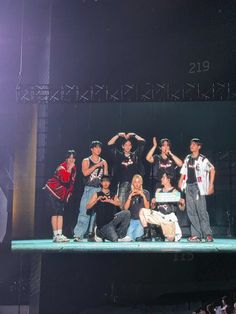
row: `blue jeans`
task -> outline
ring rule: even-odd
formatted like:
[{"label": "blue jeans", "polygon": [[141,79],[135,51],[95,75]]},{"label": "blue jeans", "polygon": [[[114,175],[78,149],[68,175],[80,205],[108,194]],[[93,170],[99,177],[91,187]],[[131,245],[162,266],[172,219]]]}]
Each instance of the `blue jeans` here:
[{"label": "blue jeans", "polygon": [[127,233],[127,237],[128,236],[134,241],[137,239],[135,238],[142,236],[144,232],[143,227],[139,219],[132,219],[131,218],[130,223]]},{"label": "blue jeans", "polygon": [[123,210],[115,215],[114,219],[109,223],[105,225],[99,230],[103,237],[108,240],[113,242],[117,242],[119,238],[120,239],[126,236],[130,220],[130,212],[126,210]]},{"label": "blue jeans", "polygon": [[94,193],[100,191],[100,187],[95,187],[85,186],[83,194],[80,203],[79,213],[76,226],[75,225],[74,232],[74,236],[79,238],[82,239],[87,230],[89,225],[89,232],[92,232],[93,230],[94,223],[95,219],[95,213],[90,214],[92,215],[87,215],[87,213],[86,206],[89,201]]}]

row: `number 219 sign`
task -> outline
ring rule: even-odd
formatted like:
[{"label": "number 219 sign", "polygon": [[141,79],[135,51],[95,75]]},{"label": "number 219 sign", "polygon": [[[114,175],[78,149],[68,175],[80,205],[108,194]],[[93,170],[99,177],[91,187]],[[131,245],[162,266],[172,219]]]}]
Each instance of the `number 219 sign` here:
[{"label": "number 219 sign", "polygon": [[210,62],[207,60],[203,60],[205,61],[194,62],[190,62],[189,65],[189,71],[187,71],[191,74],[199,73],[204,72],[206,72],[210,70]]}]

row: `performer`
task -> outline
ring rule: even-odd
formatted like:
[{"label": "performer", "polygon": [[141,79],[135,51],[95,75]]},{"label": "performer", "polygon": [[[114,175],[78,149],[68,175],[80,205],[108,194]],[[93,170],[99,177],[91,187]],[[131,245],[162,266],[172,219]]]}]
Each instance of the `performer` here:
[{"label": "performer", "polygon": [[58,166],[52,178],[49,179],[43,189],[45,190],[46,194],[47,202],[47,206],[52,210],[51,222],[53,233],[53,242],[67,242],[70,240],[62,234],[63,222],[64,206],[68,201],[73,191],[76,173],[76,168],[75,163],[76,155],[74,150],[68,150],[65,157],[65,161]]},{"label": "performer", "polygon": [[[161,202],[157,203],[155,209],[142,208],[140,211],[139,216],[142,224],[144,228],[144,235],[136,239],[136,241],[146,241],[150,239],[150,232],[148,224],[154,224],[161,227],[164,236],[167,241],[178,241],[182,238],[182,233],[175,213],[177,209],[178,203],[174,202]],[[158,193],[179,193],[172,185],[171,181],[173,180],[172,176],[167,173],[164,173],[161,179],[161,183],[163,188],[157,190]],[[184,199],[180,199],[178,204],[182,207],[184,204]]]},{"label": "performer", "polygon": [[191,236],[188,240],[191,242],[198,242],[203,241],[211,242],[213,241],[212,232],[210,226],[209,216],[207,210],[206,200],[205,195],[210,195],[214,193],[215,168],[206,157],[199,153],[202,147],[201,140],[197,138],[193,138],[190,142],[190,154],[185,158],[184,163],[180,171],[181,175],[179,182],[179,188],[186,193],[186,204],[187,212],[191,225]]},{"label": "performer", "polygon": [[[139,174],[144,175],[144,168],[141,162],[141,157],[145,144],[145,140],[141,137],[135,133],[131,133],[125,134],[124,132],[120,132],[111,139],[108,143],[109,147],[110,146],[114,161],[115,168],[115,172],[117,177],[118,189],[118,194],[121,204],[121,209],[124,209],[124,204],[128,197],[130,191],[131,185],[131,181],[133,176],[138,173]],[[122,151],[118,150],[115,144],[120,137],[123,141],[122,146]],[[132,139],[136,140],[138,146],[136,150],[132,151]]]},{"label": "performer", "polygon": [[118,213],[116,208],[120,206],[120,202],[118,198],[114,193],[110,192],[110,177],[104,174],[101,180],[102,190],[94,193],[87,205],[87,210],[88,214],[93,208],[96,214],[96,223],[97,227],[95,230],[95,241],[103,241],[106,239],[113,242],[130,240],[126,235],[129,224],[130,218],[130,211],[122,211]]},{"label": "performer", "polygon": [[134,242],[137,237],[139,237],[143,235],[143,227],[140,221],[139,216],[139,212],[141,208],[146,207],[144,208],[149,208],[150,204],[150,195],[148,191],[144,189],[143,188],[143,180],[141,176],[137,174],[133,176],[131,186],[131,191],[128,198],[125,203],[124,208],[125,210],[129,210],[131,215],[131,218],[129,227],[127,232],[127,236],[129,236]]},{"label": "performer", "polygon": [[155,181],[155,190],[161,187],[161,179],[164,173],[167,172],[175,179],[176,173],[176,169],[177,167],[181,167],[183,163],[180,158],[179,158],[171,152],[171,143],[169,139],[165,138],[160,140],[160,147],[161,153],[160,155],[154,154],[155,151],[158,146],[158,144],[156,138],[157,137],[153,137],[153,146],[148,153],[146,157],[146,159],[149,163],[153,164],[153,177]]},{"label": "performer", "polygon": [[82,164],[82,171],[84,178],[84,185],[85,185],[83,194],[81,199],[78,218],[77,223],[74,229],[74,241],[79,242],[84,236],[89,226],[90,237],[93,231],[95,216],[93,212],[91,215],[87,215],[86,210],[86,206],[88,202],[94,193],[100,191],[100,184],[103,174],[108,174],[108,166],[106,161],[100,157],[102,149],[102,143],[99,141],[92,141],[90,145],[91,155],[87,158],[83,159]]}]

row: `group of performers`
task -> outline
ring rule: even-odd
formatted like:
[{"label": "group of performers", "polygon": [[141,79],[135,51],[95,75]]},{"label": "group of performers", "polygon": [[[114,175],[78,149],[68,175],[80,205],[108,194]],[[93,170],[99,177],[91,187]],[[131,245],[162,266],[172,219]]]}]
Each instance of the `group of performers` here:
[{"label": "group of performers", "polygon": [[[208,215],[205,196],[214,193],[214,187],[215,171],[214,167],[208,159],[200,153],[202,142],[197,138],[191,139],[189,148],[190,152],[183,161],[172,152],[170,139],[164,138],[158,142],[154,136],[153,145],[146,157],[147,161],[153,165],[153,176],[155,180],[155,195],[151,199],[149,191],[143,188],[143,182],[144,168],[142,162],[142,156],[145,144],[145,139],[135,133],[128,133],[120,132],[111,138],[108,144],[112,157],[112,164],[117,187],[116,193],[111,192],[111,178],[109,174],[108,163],[101,157],[102,145],[101,141],[93,141],[90,145],[91,155],[82,161],[82,172],[84,179],[84,189],[80,204],[78,219],[74,231],[74,242],[80,242],[88,232],[88,241],[102,242],[106,240],[114,242],[121,241],[147,241],[151,240],[162,241],[180,241],[182,234],[176,214],[177,209],[186,210],[191,224],[191,235],[187,240],[191,242],[212,242],[213,238]],[[73,149],[66,153],[65,160],[57,168],[52,178],[48,180],[44,188],[47,200],[47,205],[51,213],[51,221],[53,233],[53,242],[66,242],[70,240],[62,234],[64,206],[73,192],[76,175],[76,153]],[[180,177],[177,183],[176,171],[179,167],[180,171]],[[160,154],[154,154],[159,145]],[[151,231],[156,226],[156,232]]]}]

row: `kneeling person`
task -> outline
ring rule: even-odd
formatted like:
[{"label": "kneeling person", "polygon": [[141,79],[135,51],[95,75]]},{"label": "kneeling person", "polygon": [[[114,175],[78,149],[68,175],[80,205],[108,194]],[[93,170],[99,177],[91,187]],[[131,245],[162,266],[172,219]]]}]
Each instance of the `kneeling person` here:
[{"label": "kneeling person", "polygon": [[[158,202],[156,205],[155,210],[148,209],[146,208],[142,208],[139,215],[141,222],[144,228],[144,235],[136,239],[136,241],[144,241],[149,238],[150,238],[148,224],[154,224],[158,226],[161,226],[163,234],[166,240],[171,241],[178,241],[182,238],[182,233],[175,213],[178,203],[176,202]],[[156,193],[174,193],[179,192],[171,185],[171,177],[168,173],[164,173],[161,179],[161,181],[163,188],[157,189]],[[180,206],[184,205],[184,200],[180,198],[179,205]]]},{"label": "kneeling person", "polygon": [[101,184],[102,190],[94,194],[86,206],[88,214],[92,208],[96,214],[96,223],[97,227],[95,239],[97,235],[98,236],[105,240],[106,239],[113,242],[117,242],[119,240],[125,241],[125,238],[129,224],[130,220],[130,212],[125,210],[117,213],[117,209],[120,205],[120,202],[117,196],[111,192],[109,188],[111,183],[108,175],[104,175],[101,179]]}]

